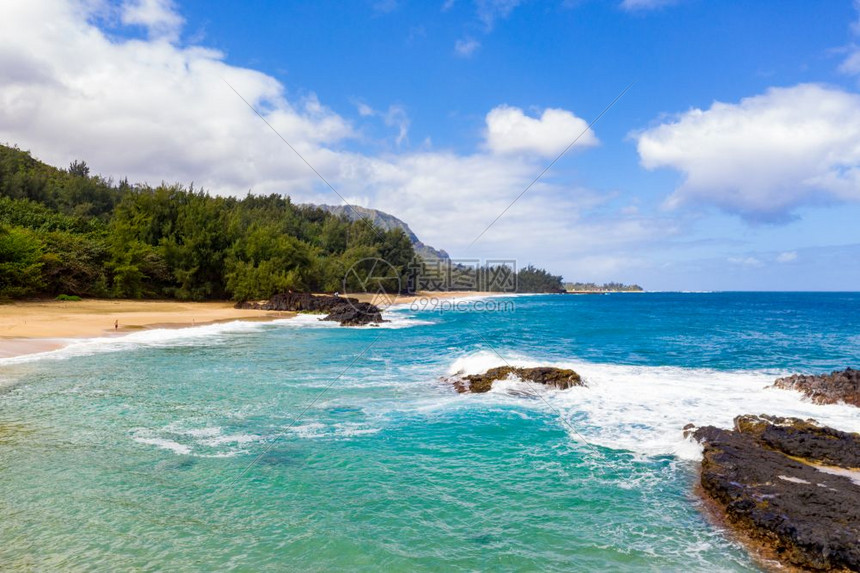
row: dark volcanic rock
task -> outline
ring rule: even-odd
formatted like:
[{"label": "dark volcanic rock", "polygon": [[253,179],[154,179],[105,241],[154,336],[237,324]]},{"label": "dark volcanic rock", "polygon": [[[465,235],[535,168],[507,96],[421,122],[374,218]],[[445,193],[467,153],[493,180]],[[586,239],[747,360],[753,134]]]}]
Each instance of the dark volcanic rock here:
[{"label": "dark volcanic rock", "polygon": [[455,387],[460,394],[465,392],[480,393],[489,391],[492,387],[493,382],[504,379],[512,374],[524,381],[565,389],[585,385],[578,374],[574,370],[549,367],[523,368],[504,366],[490,369],[482,374],[464,376],[454,382]]},{"label": "dark volcanic rock", "polygon": [[357,326],[385,322],[382,318],[380,309],[373,304],[356,302],[352,303],[342,304],[331,309],[330,313],[321,320],[335,321],[339,322],[342,326]]},{"label": "dark volcanic rock", "polygon": [[[736,418],[736,430],[730,431],[709,426],[695,430],[693,436],[705,446],[701,470],[701,484],[706,496],[713,501],[729,523],[768,555],[791,567],[816,571],[860,571],[860,486],[847,477],[824,472],[794,457],[813,451],[817,458],[832,462],[844,456],[837,451],[846,447],[855,449],[860,435],[843,433],[802,420],[746,416]],[[826,445],[827,436],[834,436],[832,447]],[[816,445],[811,449],[802,436]]]},{"label": "dark volcanic rock", "polygon": [[835,371],[828,375],[795,375],[775,380],[773,386],[781,389],[798,390],[810,397],[813,402],[820,404],[829,404],[843,402],[860,407],[860,371],[848,368],[843,371]]},{"label": "dark volcanic rock", "polygon": [[757,442],[766,447],[796,457],[821,464],[837,466],[845,468],[860,468],[860,434],[844,432],[818,424],[813,420],[802,420],[795,418],[785,418],[763,415],[746,415],[735,418],[735,430],[753,437]]},{"label": "dark volcanic rock", "polygon": [[304,292],[275,294],[267,301],[261,303],[257,302],[241,302],[236,304],[236,308],[254,309],[272,311],[312,312],[325,313],[329,312],[334,308],[350,302],[358,304],[358,299],[323,295],[315,295]]},{"label": "dark volcanic rock", "polygon": [[321,320],[336,321],[343,326],[357,326],[385,322],[382,318],[380,309],[373,304],[359,302],[358,299],[345,297],[288,292],[275,295],[267,302],[242,302],[235,304],[236,308],[272,311],[280,311],[303,312],[326,314]]}]

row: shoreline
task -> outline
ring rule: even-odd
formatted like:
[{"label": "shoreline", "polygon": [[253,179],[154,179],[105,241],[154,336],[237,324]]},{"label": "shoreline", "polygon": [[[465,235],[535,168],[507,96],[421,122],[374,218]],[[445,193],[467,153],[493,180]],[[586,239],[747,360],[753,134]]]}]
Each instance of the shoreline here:
[{"label": "shoreline", "polygon": [[[0,304],[0,359],[16,357],[61,349],[76,341],[105,337],[118,337],[147,330],[188,328],[235,321],[262,322],[295,317],[295,312],[264,311],[234,308],[234,301],[186,302],[167,300],[86,299],[77,302],[49,300],[25,301]],[[477,297],[505,296],[505,293],[465,291],[421,292],[419,294],[395,297],[392,308],[399,308],[427,297],[442,299]],[[370,303],[374,297],[369,294],[348,295]]]},{"label": "shoreline", "polygon": [[235,321],[267,321],[292,317],[296,313],[282,312],[265,312],[235,309],[232,302],[198,302],[86,299],[78,302],[56,301],[52,300],[17,302],[0,305],[0,359],[58,350],[75,341],[106,337],[119,337],[141,331],[156,329],[179,329]]}]

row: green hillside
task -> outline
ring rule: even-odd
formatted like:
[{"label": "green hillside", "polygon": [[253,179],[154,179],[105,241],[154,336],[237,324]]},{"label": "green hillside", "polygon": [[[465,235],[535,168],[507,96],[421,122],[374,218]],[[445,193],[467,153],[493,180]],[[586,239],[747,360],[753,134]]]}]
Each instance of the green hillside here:
[{"label": "green hillside", "polygon": [[49,297],[65,294],[94,297],[171,298],[187,300],[264,298],[283,290],[333,291],[342,289],[346,270],[356,261],[370,257],[382,257],[403,272],[415,254],[409,237],[401,228],[380,229],[364,220],[351,221],[316,207],[294,205],[287,196],[216,197],[183,185],[130,185],[126,180],[116,182],[92,175],[84,162],[73,162],[68,169],[53,168],[16,147],[0,146],[0,298]]}]

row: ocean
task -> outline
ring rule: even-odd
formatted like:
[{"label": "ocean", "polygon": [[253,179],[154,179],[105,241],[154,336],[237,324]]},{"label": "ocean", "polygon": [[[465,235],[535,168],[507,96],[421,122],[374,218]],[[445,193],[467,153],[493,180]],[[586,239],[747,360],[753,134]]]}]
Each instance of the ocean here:
[{"label": "ocean", "polygon": [[[813,418],[843,430],[860,431],[857,409],[842,405],[814,405],[794,392],[768,388],[778,375],[860,367],[860,293],[646,293],[586,296],[543,295],[463,300],[440,307],[400,305],[384,313],[392,321],[381,327],[345,328],[306,315],[267,323],[230,323],[175,330],[148,330],[122,337],[78,341],[51,353],[0,360],[0,570],[82,570],[524,571],[755,571],[759,569],[738,544],[704,517],[694,491],[701,449],[681,435],[685,424],[730,426],[736,414],[762,413]],[[506,364],[570,366],[582,375],[588,387],[559,391],[506,380],[486,394],[458,395],[446,377]]]}]

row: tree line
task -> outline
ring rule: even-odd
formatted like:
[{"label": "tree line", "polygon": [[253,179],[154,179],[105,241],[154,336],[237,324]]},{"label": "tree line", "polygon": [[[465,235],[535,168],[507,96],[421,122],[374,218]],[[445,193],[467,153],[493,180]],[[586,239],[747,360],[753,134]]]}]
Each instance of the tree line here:
[{"label": "tree line", "polygon": [[592,282],[586,283],[579,282],[571,283],[569,282],[564,284],[565,290],[572,292],[642,292],[644,288],[635,284],[630,285],[614,282],[610,282],[602,284],[597,284]]},{"label": "tree line", "polygon": [[346,272],[355,262],[372,257],[384,258],[402,273],[415,254],[410,240],[401,229],[382,230],[363,220],[352,222],[315,207],[293,204],[288,197],[248,195],[242,198],[212,196],[189,185],[132,185],[91,175],[85,162],[75,161],[65,170],[42,163],[16,147],[0,146],[0,299],[67,295],[126,298],[173,298],[182,300],[233,299],[237,300],[262,299],[286,290],[341,291]]},{"label": "tree line", "polygon": [[[91,173],[85,161],[73,161],[66,170],[43,163],[17,147],[0,145],[0,299],[71,296],[121,298],[167,298],[183,300],[257,300],[288,290],[320,292],[362,291],[361,275],[347,272],[361,261],[378,258],[387,261],[402,286],[407,289],[416,267],[427,268],[415,252],[410,237],[400,228],[385,230],[364,219],[354,221],[315,206],[295,204],[282,195],[231,197],[212,196],[192,185],[132,185],[125,179],[116,182]],[[519,292],[562,292],[562,278],[530,265],[517,271],[514,289]],[[466,269],[455,268],[453,282],[437,289],[468,289],[465,278],[483,284]],[[495,276],[494,290],[510,292],[510,282],[500,268],[480,271]]]}]

